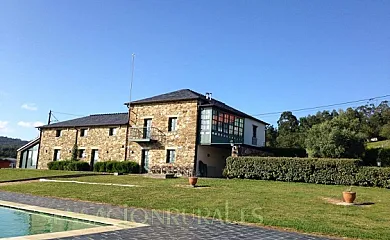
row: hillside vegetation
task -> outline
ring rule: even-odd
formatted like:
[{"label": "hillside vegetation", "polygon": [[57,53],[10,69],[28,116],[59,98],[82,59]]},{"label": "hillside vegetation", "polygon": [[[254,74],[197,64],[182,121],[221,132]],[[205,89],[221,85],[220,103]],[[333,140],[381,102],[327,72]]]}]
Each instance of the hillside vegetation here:
[{"label": "hillside vegetation", "polygon": [[390,140],[383,140],[385,141],[371,142],[367,143],[367,147],[368,149],[375,148],[383,148],[381,147],[385,148],[390,149]]},{"label": "hillside vegetation", "polygon": [[16,158],[17,152],[16,150],[27,143],[28,143],[28,141],[24,141],[20,139],[4,137],[5,136],[0,136],[0,157],[3,157]]}]

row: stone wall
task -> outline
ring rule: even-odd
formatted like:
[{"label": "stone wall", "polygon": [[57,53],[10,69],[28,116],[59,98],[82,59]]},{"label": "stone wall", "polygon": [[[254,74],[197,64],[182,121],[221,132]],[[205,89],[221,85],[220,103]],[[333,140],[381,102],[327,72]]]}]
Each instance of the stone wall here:
[{"label": "stone wall", "polygon": [[[60,160],[67,160],[71,159],[72,149],[75,143],[77,133],[77,144],[79,149],[85,149],[86,156],[80,160],[91,162],[91,153],[92,149],[98,149],[99,155],[99,161],[117,160],[120,161],[124,160],[125,153],[126,125],[121,126],[93,127],[88,127],[87,136],[81,137],[80,134],[80,128],[72,128],[62,129],[60,137],[56,137],[56,129],[42,129],[41,145],[38,162],[38,169],[47,169],[47,164],[53,160],[54,154],[54,149],[61,149]],[[117,131],[115,136],[109,136],[109,127],[116,127]]]},{"label": "stone wall", "polygon": [[21,152],[19,151],[18,150],[17,155],[16,160],[17,158],[16,162],[16,166],[14,167],[19,168],[20,166],[21,156]]},{"label": "stone wall", "polygon": [[[130,125],[133,127],[143,127],[145,117],[146,118],[151,118],[153,131],[159,130],[163,136],[158,138],[158,141],[145,143],[129,141],[129,151],[128,160],[136,161],[141,164],[142,149],[149,149],[149,167],[166,164],[166,157],[167,149],[176,149],[176,157],[174,165],[179,166],[193,166],[195,157],[197,116],[197,109],[198,104],[196,100],[191,101],[184,101],[160,103],[155,103],[136,105],[132,106],[130,117]],[[168,123],[169,117],[177,117],[177,130],[173,132],[168,132]]]}]

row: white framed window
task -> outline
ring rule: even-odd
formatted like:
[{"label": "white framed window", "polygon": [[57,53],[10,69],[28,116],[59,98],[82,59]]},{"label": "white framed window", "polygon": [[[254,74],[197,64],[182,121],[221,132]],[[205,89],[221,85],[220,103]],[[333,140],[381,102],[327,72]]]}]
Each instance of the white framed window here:
[{"label": "white framed window", "polygon": [[177,129],[177,117],[170,117],[168,121],[168,130],[169,132],[174,131],[178,130]]},{"label": "white framed window", "polygon": [[166,162],[169,163],[174,163],[176,158],[176,153],[175,149],[167,149]]},{"label": "white framed window", "polygon": [[117,128],[112,127],[114,128],[109,128],[109,136],[115,136],[117,133]]},{"label": "white framed window", "polygon": [[59,149],[54,149],[54,152],[53,161],[59,161],[60,159],[61,150]]},{"label": "white framed window", "polygon": [[81,158],[86,158],[86,153],[85,149],[78,149],[78,158],[83,159]]},{"label": "white framed window", "polygon": [[86,137],[88,134],[88,129],[80,129],[80,137]]},{"label": "white framed window", "polygon": [[56,137],[61,137],[62,135],[62,130],[58,129],[57,131],[56,129]]}]

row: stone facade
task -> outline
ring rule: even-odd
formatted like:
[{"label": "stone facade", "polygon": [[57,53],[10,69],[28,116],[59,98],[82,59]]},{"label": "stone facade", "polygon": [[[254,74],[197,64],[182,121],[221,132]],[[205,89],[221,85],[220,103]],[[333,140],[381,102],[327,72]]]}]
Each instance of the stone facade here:
[{"label": "stone facade", "polygon": [[19,151],[18,150],[17,155],[16,166],[14,167],[19,168],[20,164],[21,156],[21,152]]},{"label": "stone facade", "polygon": [[[128,160],[135,161],[141,165],[142,149],[146,149],[149,150],[149,168],[156,166],[166,165],[167,153],[167,149],[174,149],[176,157],[175,162],[171,165],[176,166],[190,166],[193,168],[195,157],[197,130],[198,103],[195,99],[191,101],[185,101],[158,103],[138,104],[131,106],[130,121],[130,125],[133,127],[144,127],[144,119],[151,119],[151,125],[154,134],[161,133],[157,141],[149,142],[143,142],[129,141],[129,149]],[[177,117],[177,130],[172,132],[168,131],[169,117]]]},{"label": "stone facade", "polygon": [[[85,157],[79,160],[90,162],[92,149],[98,149],[99,161],[105,161],[112,160],[123,161],[125,156],[126,133],[127,129],[126,125],[121,126],[104,126],[99,127],[73,128],[69,128],[61,129],[61,136],[56,138],[56,131],[60,128],[42,129],[41,141],[41,145],[38,162],[38,169],[47,169],[47,164],[53,160],[54,156],[54,149],[60,149],[60,160],[71,160],[72,150],[77,138],[77,143],[78,149],[85,149]],[[109,128],[113,127],[117,128],[115,136],[109,136]],[[80,137],[80,129],[88,129],[86,136]]]}]

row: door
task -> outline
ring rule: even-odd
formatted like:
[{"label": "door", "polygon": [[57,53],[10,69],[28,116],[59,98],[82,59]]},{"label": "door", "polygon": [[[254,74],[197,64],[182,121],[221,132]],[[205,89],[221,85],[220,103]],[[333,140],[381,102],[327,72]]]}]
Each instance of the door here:
[{"label": "door", "polygon": [[93,170],[93,167],[96,162],[98,162],[99,156],[99,154],[98,149],[92,149],[91,156],[91,163],[90,161],[91,170]]},{"label": "door", "polygon": [[142,152],[141,163],[142,169],[142,173],[148,173],[149,169],[149,150],[147,149],[143,149]]},{"label": "door", "polygon": [[144,119],[143,137],[145,139],[150,139],[151,135],[151,129],[152,119]]}]

